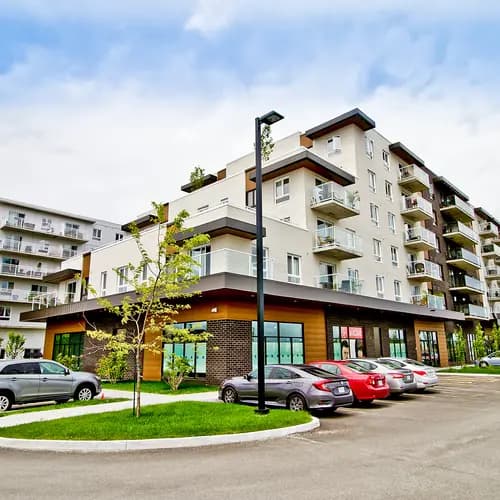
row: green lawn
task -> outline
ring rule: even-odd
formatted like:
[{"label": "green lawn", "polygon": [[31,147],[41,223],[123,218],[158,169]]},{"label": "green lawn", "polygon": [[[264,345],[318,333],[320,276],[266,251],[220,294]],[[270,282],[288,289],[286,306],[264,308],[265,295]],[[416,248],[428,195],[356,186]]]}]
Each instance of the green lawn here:
[{"label": "green lawn", "polygon": [[[185,394],[214,391],[218,390],[218,386],[209,385],[196,381],[184,381],[180,386],[178,391],[174,392],[170,388],[164,381],[143,381],[141,384],[141,392],[164,394],[168,395]],[[134,381],[125,381],[123,382],[118,382],[114,384],[106,382],[101,383],[103,390],[110,389],[133,391]]]},{"label": "green lawn", "polygon": [[462,373],[479,374],[477,373],[486,374],[493,374],[500,375],[500,366],[479,367],[473,366],[466,366],[459,368],[452,368],[441,370],[437,373],[447,372],[452,373]]},{"label": "green lawn", "polygon": [[187,401],[167,404],[146,406],[142,408],[142,416],[138,418],[133,416],[129,410],[76,417],[27,424],[0,429],[0,436],[13,438],[61,440],[129,440],[241,433],[290,426],[310,422],[311,416],[306,412],[294,412],[287,410],[271,409],[268,415],[257,415],[253,407],[216,403],[192,402]]},{"label": "green lawn", "polygon": [[21,413],[35,412],[67,408],[85,406],[96,405],[106,403],[111,403],[116,402],[127,401],[127,398],[110,398],[102,400],[98,399],[94,399],[87,401],[72,401],[67,403],[61,404],[57,404],[53,402],[38,406],[31,406],[27,408],[23,408],[9,411],[5,412],[0,412],[0,417],[3,417]]}]

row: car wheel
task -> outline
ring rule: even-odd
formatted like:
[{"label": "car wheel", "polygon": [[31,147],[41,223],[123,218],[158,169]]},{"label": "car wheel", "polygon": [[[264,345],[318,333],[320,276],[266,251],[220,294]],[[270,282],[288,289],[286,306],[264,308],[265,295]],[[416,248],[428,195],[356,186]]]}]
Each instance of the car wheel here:
[{"label": "car wheel", "polygon": [[481,361],[479,364],[479,365],[481,368],[485,368],[489,366],[487,362],[485,361]]},{"label": "car wheel", "polygon": [[307,407],[305,399],[299,394],[293,394],[289,397],[287,407],[292,411],[303,411],[307,409]]},{"label": "car wheel", "polygon": [[222,399],[224,403],[229,403],[227,404],[233,403],[237,403],[238,401],[238,394],[236,390],[232,387],[225,387],[222,393]]},{"label": "car wheel", "polygon": [[86,384],[79,386],[75,393],[74,398],[76,400],[83,401],[87,401],[92,399],[95,395],[94,390],[90,385]]},{"label": "car wheel", "polygon": [[7,393],[0,393],[0,412],[7,411],[10,409],[13,403],[12,397]]}]

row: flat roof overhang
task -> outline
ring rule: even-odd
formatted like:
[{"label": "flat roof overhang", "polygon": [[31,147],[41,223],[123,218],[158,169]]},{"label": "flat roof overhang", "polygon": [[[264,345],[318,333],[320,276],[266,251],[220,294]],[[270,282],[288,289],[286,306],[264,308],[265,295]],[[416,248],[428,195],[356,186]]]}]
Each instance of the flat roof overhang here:
[{"label": "flat roof overhang", "polygon": [[468,202],[469,198],[464,192],[459,189],[444,177],[442,176],[438,176],[433,179],[434,183],[443,185],[444,186],[450,191],[454,194],[456,195],[464,201]]},{"label": "flat roof overhang", "polygon": [[[262,177],[264,181],[280,176],[284,175],[292,171],[302,168],[308,169],[322,176],[343,186],[352,185],[356,181],[354,176],[306,149],[295,154],[268,165],[262,169]],[[250,176],[250,181],[256,182],[255,171]]]},{"label": "flat roof overhang", "polygon": [[[252,240],[256,238],[256,225],[229,217],[224,217],[199,225],[191,229],[175,234],[175,241],[181,241],[197,234],[208,234],[211,238],[225,234],[230,234]],[[265,228],[263,228],[264,237],[265,235]]]},{"label": "flat roof overhang", "polygon": [[202,179],[201,185],[198,187],[195,183],[191,182],[181,186],[181,188],[180,188],[183,192],[190,193],[200,188],[216,182],[218,179],[217,175],[211,174],[206,174]]},{"label": "flat roof overhang", "polygon": [[81,270],[70,268],[46,275],[43,281],[49,283],[53,284],[57,284],[70,279],[74,278],[74,275],[81,274]]},{"label": "flat roof overhang", "polygon": [[487,221],[492,222],[498,227],[500,228],[500,222],[493,216],[483,208],[482,207],[478,207],[474,209],[477,214]]},{"label": "flat roof overhang", "polygon": [[[427,307],[347,293],[269,280],[265,280],[265,295],[267,301],[285,301],[289,303],[313,303],[324,306],[337,306],[387,312],[434,320],[445,320],[464,321],[464,314],[459,312],[444,310],[432,310]],[[194,289],[202,293],[202,298],[225,297],[246,297],[253,298],[256,294],[256,278],[229,273],[219,273],[202,278]],[[40,310],[21,313],[20,321],[46,321],[51,318],[82,314],[103,309],[96,299],[78,302]],[[124,297],[129,295],[133,301],[137,299],[134,291],[105,297],[114,305],[119,305]]]},{"label": "flat roof overhang", "polygon": [[409,164],[415,164],[423,168],[425,165],[424,161],[403,144],[401,142],[397,142],[389,145],[390,151],[397,155],[404,161]]},{"label": "flat roof overhang", "polygon": [[376,126],[375,121],[369,117],[358,108],[355,108],[347,112],[323,123],[306,131],[304,135],[310,139],[314,139],[327,134],[344,127],[353,124],[355,125],[364,131],[372,129]]}]

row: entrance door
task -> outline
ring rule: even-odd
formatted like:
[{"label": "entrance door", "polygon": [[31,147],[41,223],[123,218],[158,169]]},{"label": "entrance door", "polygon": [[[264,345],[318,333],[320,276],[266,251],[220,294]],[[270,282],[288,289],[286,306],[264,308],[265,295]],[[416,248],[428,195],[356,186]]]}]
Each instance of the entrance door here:
[{"label": "entrance door", "polygon": [[437,335],[437,332],[433,331],[419,331],[420,342],[420,346],[422,355],[422,363],[432,366],[440,366],[440,360]]}]

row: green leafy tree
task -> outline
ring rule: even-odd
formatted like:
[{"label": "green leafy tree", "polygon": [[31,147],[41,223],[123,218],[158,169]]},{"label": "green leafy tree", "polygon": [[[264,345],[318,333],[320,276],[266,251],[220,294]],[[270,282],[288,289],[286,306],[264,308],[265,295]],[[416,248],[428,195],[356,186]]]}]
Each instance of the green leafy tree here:
[{"label": "green leafy tree", "polygon": [[[164,342],[190,342],[206,341],[210,334],[193,332],[187,329],[176,328],[175,319],[179,312],[190,309],[189,299],[196,293],[193,288],[199,280],[199,264],[191,255],[191,250],[209,242],[209,236],[204,234],[195,234],[183,226],[188,214],[185,210],[180,212],[170,224],[166,223],[162,204],[152,203],[155,210],[154,221],[155,225],[154,232],[148,232],[148,238],[154,237],[154,245],[149,238],[147,243],[154,248],[149,251],[137,226],[132,225],[131,232],[140,256],[136,264],[128,263],[126,267],[114,270],[135,292],[126,295],[119,305],[114,305],[108,298],[102,297],[97,299],[102,308],[118,317],[123,328],[122,334],[118,335],[99,329],[94,324],[92,330],[87,331],[87,335],[103,344],[106,351],[120,353],[127,356],[132,353],[134,361],[134,375],[136,388],[135,413],[138,418],[141,413],[141,382],[143,374],[143,355],[144,351],[160,354]],[[92,287],[88,287],[92,294],[97,295]],[[147,279],[143,278],[147,270]]]},{"label": "green leafy tree", "polygon": [[466,359],[466,340],[465,335],[461,326],[459,325],[454,333],[455,337],[455,352],[456,362],[461,366],[465,365]]},{"label": "green leafy tree", "polygon": [[273,150],[275,146],[273,139],[271,135],[271,129],[270,125],[266,124],[262,129],[261,136],[261,148],[262,158],[266,161],[268,161]]},{"label": "green leafy tree", "polygon": [[78,371],[80,368],[80,364],[81,360],[80,356],[72,355],[66,355],[62,353],[59,353],[56,357],[56,361],[60,363],[68,368],[73,371]]},{"label": "green leafy tree", "polygon": [[483,357],[487,354],[486,349],[486,344],[485,339],[484,332],[480,324],[478,322],[475,327],[474,333],[475,333],[473,344],[474,351],[477,359]]},{"label": "green leafy tree", "polygon": [[205,173],[204,169],[199,166],[195,166],[193,170],[190,175],[190,181],[192,185],[194,190],[196,190],[202,187],[204,182]]},{"label": "green leafy tree", "polygon": [[20,357],[24,352],[24,347],[26,340],[25,336],[16,332],[8,332],[8,338],[5,349],[6,353],[6,357],[10,359],[16,359]]},{"label": "green leafy tree", "polygon": [[493,351],[499,351],[500,349],[500,327],[495,323],[492,328],[491,335],[493,342]]},{"label": "green leafy tree", "polygon": [[177,391],[185,376],[192,372],[193,369],[186,358],[173,353],[167,355],[164,366],[163,377],[164,381],[170,386],[173,391]]},{"label": "green leafy tree", "polygon": [[123,351],[115,350],[100,358],[97,364],[96,371],[100,377],[113,383],[124,379],[129,367],[127,359],[127,353]]}]

